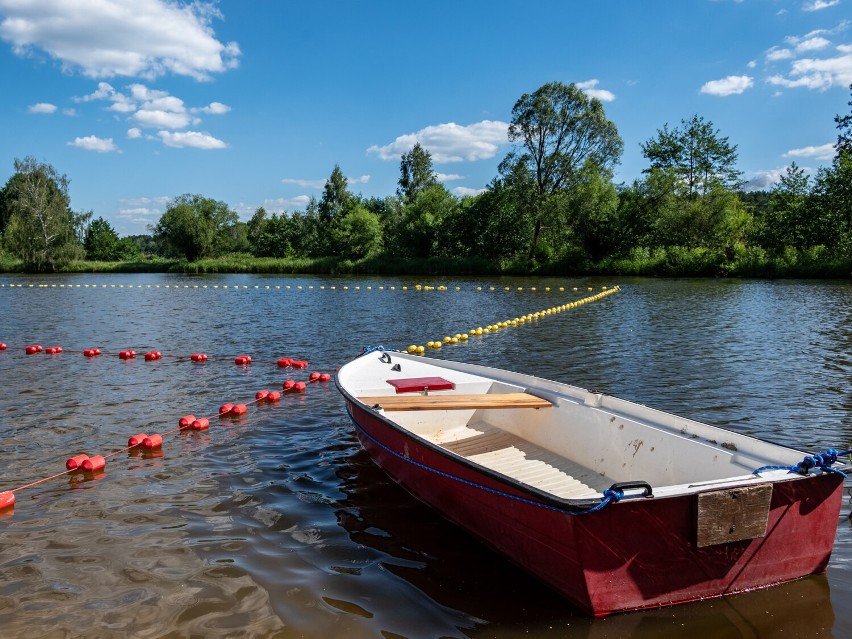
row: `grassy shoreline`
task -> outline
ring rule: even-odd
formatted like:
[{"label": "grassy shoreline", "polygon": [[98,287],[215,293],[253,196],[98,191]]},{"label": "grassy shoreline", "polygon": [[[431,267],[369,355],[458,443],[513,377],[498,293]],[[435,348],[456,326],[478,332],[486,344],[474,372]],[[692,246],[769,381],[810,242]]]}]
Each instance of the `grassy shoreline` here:
[{"label": "grassy shoreline", "polygon": [[[368,275],[495,276],[566,276],[589,275],[670,277],[809,278],[852,279],[852,257],[838,258],[830,256],[820,248],[802,251],[790,249],[780,256],[771,256],[761,249],[740,249],[733,253],[701,248],[671,247],[667,249],[634,249],[625,257],[607,258],[595,263],[582,259],[567,259],[543,263],[526,260],[494,261],[477,258],[442,257],[424,258],[375,257],[353,260],[332,257],[316,258],[256,258],[242,253],[194,261],[148,258],[135,261],[106,262],[81,260],[73,262],[55,271],[59,273],[160,273],[213,274],[220,273]],[[0,255],[0,273],[25,273],[21,261]]]}]

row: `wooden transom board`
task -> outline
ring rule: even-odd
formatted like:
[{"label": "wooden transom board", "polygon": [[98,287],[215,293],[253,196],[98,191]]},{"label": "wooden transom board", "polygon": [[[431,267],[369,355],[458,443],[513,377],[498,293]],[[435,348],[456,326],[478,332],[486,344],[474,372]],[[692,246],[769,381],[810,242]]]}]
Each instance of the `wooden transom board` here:
[{"label": "wooden transom board", "polygon": [[738,541],[764,537],[766,533],[773,484],[763,483],[758,485],[701,493],[697,495],[697,512],[696,543],[697,547],[703,547]]}]

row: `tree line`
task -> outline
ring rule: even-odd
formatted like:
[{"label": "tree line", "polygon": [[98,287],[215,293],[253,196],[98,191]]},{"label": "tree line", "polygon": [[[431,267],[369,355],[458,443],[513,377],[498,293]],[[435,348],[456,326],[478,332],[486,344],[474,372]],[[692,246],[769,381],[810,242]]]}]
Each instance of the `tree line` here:
[{"label": "tree line", "polygon": [[392,259],[477,260],[496,272],[554,272],[664,273],[704,275],[802,273],[848,276],[852,250],[852,113],[835,117],[837,140],[834,161],[811,176],[793,162],[770,191],[744,192],[736,146],[700,115],[692,115],[673,126],[667,123],[640,147],[648,164],[641,177],[628,184],[614,184],[613,176],[624,146],[615,124],[606,117],[603,104],[571,84],[549,82],[515,103],[507,136],[513,147],[498,166],[498,174],[479,195],[456,198],[437,178],[430,153],[418,143],[401,157],[397,193],[381,198],[353,194],[339,165],[334,167],[319,199],[312,198],[304,211],[269,213],[261,206],[246,223],[225,203],[195,193],[175,197],[148,235],[120,238],[107,220],[71,210],[66,176],[32,158],[15,161],[15,172],[0,193],[0,238],[4,252],[20,260],[26,270],[55,270],[73,260],[130,261],[153,255],[192,262],[206,258],[236,254],[261,258],[298,258],[358,261]]}]

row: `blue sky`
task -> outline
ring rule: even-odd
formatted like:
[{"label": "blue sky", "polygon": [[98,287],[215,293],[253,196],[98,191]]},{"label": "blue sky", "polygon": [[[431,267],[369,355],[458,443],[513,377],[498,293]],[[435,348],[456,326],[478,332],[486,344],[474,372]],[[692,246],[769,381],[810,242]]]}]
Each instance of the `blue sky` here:
[{"label": "blue sky", "polygon": [[259,205],[270,211],[301,210],[338,164],[349,180],[350,191],[370,196],[393,195],[397,185],[400,155],[418,141],[431,152],[440,180],[457,196],[479,192],[496,176],[499,162],[509,150],[506,131],[516,99],[549,81],[573,82],[602,101],[626,148],[615,180],[631,183],[647,165],[639,147],[664,127],[699,114],[738,147],[738,167],[753,185],[769,186],[792,160],[810,172],[830,162],[836,137],[834,115],[848,113],[852,75],[852,0],[631,0],[508,2],[501,0],[433,0],[429,3],[238,0],[183,2],[159,0],[0,0],[0,185],[12,175],[14,158],[33,156],[69,176],[72,208],[106,218],[121,235],[145,233],[175,196],[192,192],[226,202],[246,221]]}]

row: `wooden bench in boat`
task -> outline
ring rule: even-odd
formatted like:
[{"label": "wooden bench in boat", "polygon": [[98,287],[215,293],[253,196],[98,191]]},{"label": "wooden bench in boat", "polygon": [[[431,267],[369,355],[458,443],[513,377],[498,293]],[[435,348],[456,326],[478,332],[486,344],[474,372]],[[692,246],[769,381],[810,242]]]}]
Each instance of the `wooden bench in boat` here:
[{"label": "wooden bench in boat", "polygon": [[490,394],[465,394],[421,395],[402,396],[398,395],[374,396],[358,397],[359,400],[370,406],[379,405],[386,411],[447,410],[482,409],[523,408],[547,408],[553,406],[548,400],[526,393],[494,393]]}]

